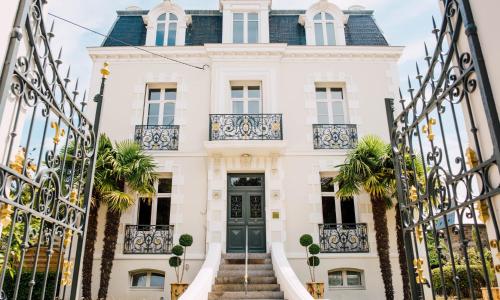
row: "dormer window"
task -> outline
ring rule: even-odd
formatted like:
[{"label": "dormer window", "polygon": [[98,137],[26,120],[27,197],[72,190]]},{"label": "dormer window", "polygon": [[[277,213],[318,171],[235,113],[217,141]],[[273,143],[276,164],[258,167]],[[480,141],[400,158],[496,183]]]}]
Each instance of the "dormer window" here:
[{"label": "dormer window", "polygon": [[233,13],[233,43],[259,43],[259,17],[258,13]]},{"label": "dormer window", "polygon": [[176,15],[172,13],[165,13],[160,15],[157,19],[156,39],[155,46],[175,46],[176,44],[177,25],[178,19]]},{"label": "dormer window", "polygon": [[326,45],[330,46],[335,45],[335,38],[334,17],[330,13],[326,12],[320,12],[314,16],[314,24],[315,40],[316,44],[321,46]]}]

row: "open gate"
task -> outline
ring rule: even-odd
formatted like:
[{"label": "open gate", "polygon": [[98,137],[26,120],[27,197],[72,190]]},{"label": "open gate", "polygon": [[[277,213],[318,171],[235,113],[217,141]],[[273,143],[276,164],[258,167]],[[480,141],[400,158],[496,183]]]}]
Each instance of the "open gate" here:
[{"label": "open gate", "polygon": [[497,268],[494,255],[498,252],[499,230],[495,209],[500,196],[499,179],[499,155],[500,125],[470,5],[468,0],[442,0],[443,18],[440,28],[433,20],[436,46],[432,54],[425,45],[425,73],[421,74],[417,63],[417,75],[413,87],[410,79],[407,101],[401,94],[397,109],[400,113],[395,117],[393,99],[385,99],[396,173],[398,197],[402,218],[406,259],[409,272],[412,299],[493,299],[493,287],[497,285]]},{"label": "open gate", "polygon": [[78,81],[71,83],[69,69],[62,70],[61,51],[56,57],[50,47],[54,34],[54,24],[48,28],[44,22],[43,11],[46,0],[20,0],[0,80],[0,204],[0,299],[76,299],[93,175],[96,137],[102,97],[102,92],[97,98],[96,126],[83,113],[86,103],[78,91]]}]

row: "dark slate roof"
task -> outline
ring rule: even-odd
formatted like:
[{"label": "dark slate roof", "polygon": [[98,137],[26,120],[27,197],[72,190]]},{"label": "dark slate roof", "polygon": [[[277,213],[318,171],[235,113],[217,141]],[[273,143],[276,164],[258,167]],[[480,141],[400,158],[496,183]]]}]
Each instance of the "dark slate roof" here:
[{"label": "dark slate roof", "polygon": [[[348,17],[348,21],[345,27],[346,44],[356,46],[387,46],[388,44],[385,38],[373,18],[373,11],[343,11]],[[189,46],[198,46],[210,43],[222,43],[222,15],[220,11],[214,10],[187,10],[185,13],[192,16],[192,24],[186,29],[186,40],[185,44]],[[110,38],[105,39],[103,46],[123,46],[124,44],[116,40],[119,40],[131,45],[140,46],[145,44],[146,32],[146,28],[142,18],[149,11],[142,10],[140,11],[117,11],[118,17],[109,34]],[[290,45],[306,45],[305,30],[298,22],[299,16],[306,12],[303,10],[272,10],[269,15],[270,43],[286,43]]]}]

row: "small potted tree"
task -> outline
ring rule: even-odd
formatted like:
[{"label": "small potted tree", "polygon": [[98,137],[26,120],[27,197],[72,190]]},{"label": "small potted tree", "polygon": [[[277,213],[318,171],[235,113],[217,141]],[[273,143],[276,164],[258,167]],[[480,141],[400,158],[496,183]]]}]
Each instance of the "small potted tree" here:
[{"label": "small potted tree", "polygon": [[169,265],[175,269],[176,277],[177,282],[171,284],[171,300],[176,300],[188,289],[188,284],[183,282],[183,278],[185,270],[185,260],[187,248],[191,246],[193,242],[192,236],[188,234],[182,234],[179,239],[179,244],[174,246],[172,249],[173,256],[169,259]]},{"label": "small potted tree", "polygon": [[301,246],[305,247],[307,263],[309,270],[311,281],[306,283],[307,289],[313,298],[318,299],[322,299],[324,296],[324,283],[320,282],[316,282],[315,273],[315,268],[320,265],[320,260],[318,256],[316,256],[320,251],[319,245],[313,243],[313,239],[311,235],[305,234],[300,237],[300,241]]}]

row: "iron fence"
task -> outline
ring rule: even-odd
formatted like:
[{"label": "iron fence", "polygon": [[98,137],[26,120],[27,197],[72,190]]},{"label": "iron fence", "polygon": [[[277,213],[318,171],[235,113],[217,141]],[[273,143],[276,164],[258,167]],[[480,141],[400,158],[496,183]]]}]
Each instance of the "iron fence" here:
[{"label": "iron fence", "polygon": [[361,223],[356,224],[319,224],[319,240],[320,248],[322,253],[356,253],[369,252],[368,235],[367,224]]},{"label": "iron fence", "polygon": [[125,230],[125,235],[123,253],[126,254],[170,254],[173,244],[173,237],[174,225],[126,225]]},{"label": "iron fence", "polygon": [[357,142],[358,138],[357,131],[357,126],[354,124],[313,124],[313,141],[314,149],[352,149],[356,147]]},{"label": "iron fence", "polygon": [[210,130],[209,137],[210,141],[221,140],[283,140],[282,121],[282,114],[210,114]]},{"label": "iron fence", "polygon": [[137,125],[135,129],[135,141],[140,144],[142,149],[147,150],[178,150],[179,136],[179,125]]}]

